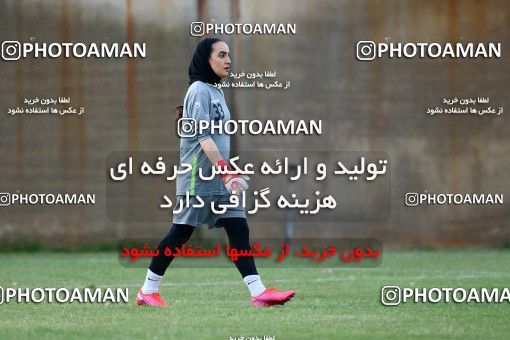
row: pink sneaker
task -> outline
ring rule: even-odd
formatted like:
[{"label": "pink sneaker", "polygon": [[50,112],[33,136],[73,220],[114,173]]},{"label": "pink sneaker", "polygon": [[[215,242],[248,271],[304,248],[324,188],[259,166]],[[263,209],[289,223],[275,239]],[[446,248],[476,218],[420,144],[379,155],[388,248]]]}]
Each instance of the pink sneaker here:
[{"label": "pink sneaker", "polygon": [[161,297],[159,293],[157,292],[150,294],[143,294],[141,290],[140,290],[136,298],[136,301],[138,305],[158,306],[161,307],[169,307]]},{"label": "pink sneaker", "polygon": [[289,300],[295,295],[295,291],[292,290],[284,292],[279,291],[274,288],[267,289],[261,294],[255,297],[252,297],[252,305],[255,307],[265,306],[282,305]]}]

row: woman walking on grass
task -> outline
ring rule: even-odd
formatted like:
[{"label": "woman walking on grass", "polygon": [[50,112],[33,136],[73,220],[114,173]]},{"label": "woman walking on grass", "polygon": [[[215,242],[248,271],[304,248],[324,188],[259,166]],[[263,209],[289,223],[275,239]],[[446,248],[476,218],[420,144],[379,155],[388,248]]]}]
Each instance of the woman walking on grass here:
[{"label": "woman walking on grass", "polygon": [[[244,206],[230,207],[222,214],[214,214],[211,209],[211,201],[217,204],[228,203],[230,194],[240,194],[248,188],[248,177],[234,174],[216,175],[212,180],[204,181],[197,175],[199,171],[193,171],[177,176],[177,201],[184,202],[183,198],[187,193],[191,196],[189,207],[184,207],[180,213],[174,215],[171,229],[158,245],[159,255],[153,258],[147,272],[145,281],[136,298],[137,305],[168,306],[159,294],[158,288],[164,274],[174,257],[163,255],[166,247],[173,249],[187,242],[195,229],[203,224],[213,227],[223,227],[229,239],[230,246],[239,250],[250,250],[249,231]],[[221,89],[214,86],[229,74],[231,63],[229,49],[226,43],[216,38],[207,38],[199,41],[189,67],[190,85],[184,100],[182,117],[192,118],[196,121],[204,120],[208,122],[213,120],[217,122],[230,120],[230,114]],[[201,169],[207,174],[209,168],[209,175],[213,165],[231,170],[227,161],[230,157],[230,136],[226,134],[211,134],[207,131],[202,131],[192,137],[180,138],[180,163],[192,164],[194,169]],[[241,256],[234,262],[250,292],[253,307],[280,305],[290,300],[296,294],[293,290],[281,292],[273,288],[266,289],[258,273],[252,256]],[[204,203],[203,208],[193,208],[191,203],[197,203],[196,194]]]}]

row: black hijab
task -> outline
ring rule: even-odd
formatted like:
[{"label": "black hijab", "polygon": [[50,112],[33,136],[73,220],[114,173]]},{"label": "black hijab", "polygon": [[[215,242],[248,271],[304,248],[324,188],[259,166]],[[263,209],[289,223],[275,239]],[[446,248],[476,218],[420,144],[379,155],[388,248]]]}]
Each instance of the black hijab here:
[{"label": "black hijab", "polygon": [[221,79],[212,69],[209,63],[209,59],[212,49],[212,45],[217,42],[222,40],[215,38],[205,38],[198,43],[190,64],[188,73],[190,78],[189,84],[191,84],[198,80],[206,83],[213,84],[220,83]]}]

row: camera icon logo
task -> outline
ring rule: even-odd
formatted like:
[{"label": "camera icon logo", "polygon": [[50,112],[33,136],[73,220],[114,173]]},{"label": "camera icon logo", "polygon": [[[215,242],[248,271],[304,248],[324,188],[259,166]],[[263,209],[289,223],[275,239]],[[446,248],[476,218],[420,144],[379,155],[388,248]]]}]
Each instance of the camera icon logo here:
[{"label": "camera icon logo", "polygon": [[177,128],[177,132],[180,137],[186,138],[193,137],[197,135],[197,123],[195,119],[193,118],[180,118],[178,121]]},{"label": "camera icon logo", "polygon": [[9,193],[0,193],[0,206],[9,206],[11,202],[10,195]]},{"label": "camera icon logo", "polygon": [[199,37],[204,35],[205,33],[205,24],[202,22],[192,22],[190,28],[190,33],[192,36]]},{"label": "camera icon logo", "polygon": [[401,302],[401,291],[400,287],[396,286],[384,286],[381,290],[381,301],[383,305],[388,306],[396,306],[400,304]]},{"label": "camera icon logo", "polygon": [[376,44],[372,41],[359,41],[356,46],[356,56],[358,60],[363,61],[369,61],[375,59],[376,55]]},{"label": "camera icon logo", "polygon": [[419,205],[418,204],[418,193],[406,193],[405,198],[405,204],[410,207]]},{"label": "camera icon logo", "polygon": [[2,59],[9,61],[10,60],[17,60],[21,58],[21,44],[17,41],[4,41],[2,44],[1,49],[1,53]]}]

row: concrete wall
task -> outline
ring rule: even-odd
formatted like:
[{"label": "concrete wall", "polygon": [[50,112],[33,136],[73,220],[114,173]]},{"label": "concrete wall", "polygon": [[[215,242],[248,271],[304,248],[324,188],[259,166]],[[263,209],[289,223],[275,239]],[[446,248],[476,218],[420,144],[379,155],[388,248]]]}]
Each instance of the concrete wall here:
[{"label": "concrete wall", "polygon": [[[499,117],[429,117],[425,113],[427,107],[439,105],[443,97],[466,97],[489,96],[492,104],[508,108],[508,87],[510,67],[504,48],[509,44],[508,26],[510,7],[506,1],[238,1],[67,1],[5,0],[1,2],[0,40],[47,42],[147,42],[148,56],[144,59],[32,59],[0,63],[0,111],[22,104],[24,98],[69,96],[75,105],[85,107],[86,115],[79,117],[10,117],[5,113],[0,116],[0,192],[94,192],[97,196],[96,206],[79,207],[50,207],[32,206],[0,208],[0,240],[4,242],[41,242],[47,244],[76,244],[104,242],[130,236],[160,237],[170,223],[113,223],[106,216],[106,156],[113,151],[155,151],[176,149],[178,141],[173,132],[171,107],[181,103],[187,88],[187,68],[197,40],[189,35],[189,24],[201,15],[203,19],[230,23],[238,16],[239,22],[296,22],[296,36],[254,36],[224,37],[231,47],[235,70],[276,70],[281,78],[291,81],[291,88],[284,92],[247,89],[226,90],[231,112],[239,119],[322,119],[326,130],[321,137],[299,136],[277,137],[244,136],[235,140],[237,150],[280,149],[307,150],[380,151],[387,152],[391,160],[391,216],[386,222],[297,224],[296,233],[303,236],[380,237],[385,244],[447,245],[501,244],[510,241],[509,206],[443,206],[408,208],[403,203],[403,193],[417,191],[474,193],[501,192],[510,197],[509,157],[510,135],[507,113]],[[368,63],[355,60],[355,43],[360,40],[399,42],[502,42],[503,58],[480,60],[385,59]],[[254,223],[252,230],[253,235],[281,235],[281,223]]]}]

